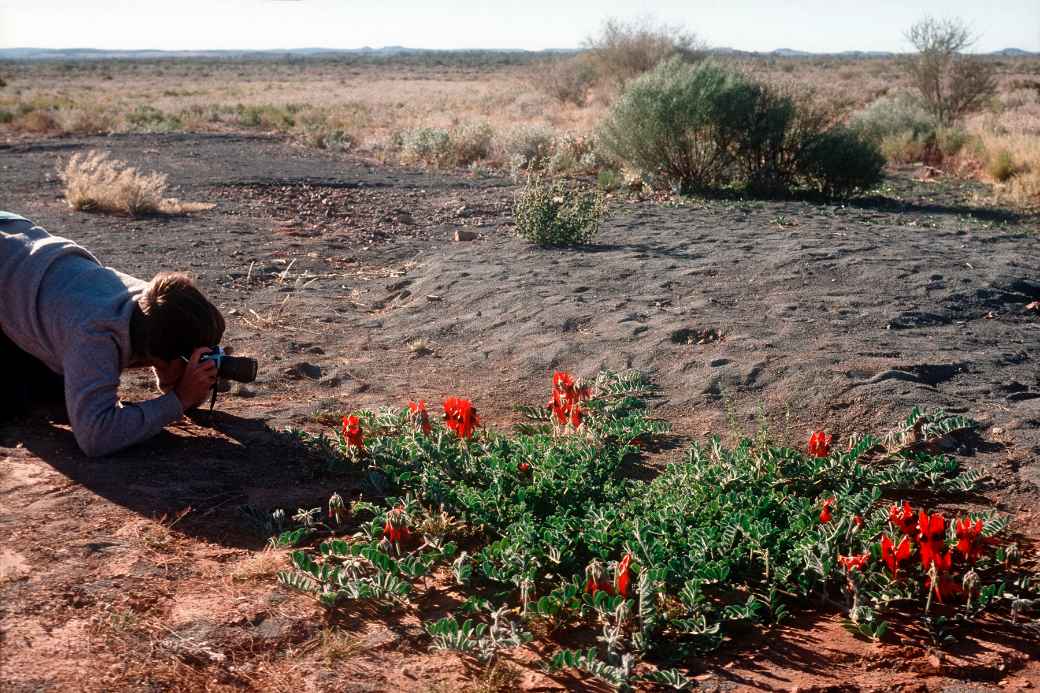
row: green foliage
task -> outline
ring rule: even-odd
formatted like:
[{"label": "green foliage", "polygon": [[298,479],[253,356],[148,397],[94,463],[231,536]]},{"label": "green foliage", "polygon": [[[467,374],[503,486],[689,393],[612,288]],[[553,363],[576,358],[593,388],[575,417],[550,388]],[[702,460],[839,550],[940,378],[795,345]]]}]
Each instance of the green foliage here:
[{"label": "green foliage", "polygon": [[165,132],[182,129],[183,124],[178,116],[166,113],[151,106],[143,105],[126,114],[126,122],[134,129],[149,132]]},{"label": "green foliage", "polygon": [[1012,157],[1009,151],[1005,149],[1001,149],[991,155],[987,164],[987,173],[995,180],[999,182],[1005,182],[1011,178],[1018,170]]},{"label": "green foliage", "polygon": [[900,92],[894,95],[880,97],[853,115],[850,121],[850,127],[868,140],[879,145],[887,137],[908,133],[911,140],[926,143],[932,141],[935,136],[937,125],[935,118],[927,111],[920,99],[906,92]]},{"label": "green foliage", "polygon": [[[1014,566],[1017,549],[1006,543],[1007,517],[982,514],[986,548],[972,564],[968,600],[938,602],[916,552],[893,576],[881,558],[880,539],[886,534],[898,539],[888,521],[890,507],[904,494],[969,489],[980,475],[962,472],[953,457],[932,453],[940,439],[974,428],[974,421],[939,411],[915,410],[889,435],[854,437],[847,448],[818,457],[755,437],[727,449],[717,437],[692,446],[683,458],[647,481],[632,477],[643,446],[668,428],[648,415],[654,387],[638,374],[604,373],[589,382],[580,428],[562,427],[540,408],[521,408],[528,419],[512,436],[484,430],[465,442],[436,422],[428,435],[418,432],[404,409],[357,413],[366,435],[364,457],[326,437],[296,434],[301,442],[330,457],[330,465],[362,473],[384,502],[354,502],[350,516],[359,524],[353,537],[330,539],[292,554],[293,570],[278,575],[283,585],[312,595],[328,608],[340,608],[360,599],[401,605],[433,570],[452,578],[468,596],[455,614],[425,625],[434,648],[458,651],[485,660],[532,637],[510,615],[552,631],[579,629],[598,631],[594,648],[558,651],[549,668],[575,668],[625,691],[643,680],[684,688],[691,684],[681,672],[665,669],[643,675],[634,673],[638,659],[675,660],[717,648],[732,631],[785,620],[793,609],[808,602],[844,603],[850,631],[870,639],[886,638],[888,609],[920,614],[939,643],[990,608],[1029,609],[1037,581]],[[410,527],[410,539],[391,542],[382,535],[389,508]],[[611,580],[625,555],[631,555],[632,576],[624,589]],[[862,568],[845,569],[838,557],[864,556]],[[969,567],[958,557],[952,569],[957,582]],[[296,521],[319,532],[303,510]],[[453,538],[464,537],[468,551],[458,552]],[[822,517],[825,500],[832,516]]]},{"label": "green foliage", "polygon": [[867,189],[880,182],[885,161],[878,148],[857,135],[851,130],[841,127],[834,127],[809,140],[798,165],[806,181],[819,191],[830,196],[847,196],[858,189]]},{"label": "green foliage", "polygon": [[604,198],[599,191],[574,188],[559,180],[546,180],[536,176],[530,176],[523,190],[517,194],[514,204],[514,215],[518,236],[540,246],[562,246],[581,245],[589,243],[598,231],[604,212]]},{"label": "green foliage", "polygon": [[673,58],[631,83],[612,107],[601,129],[601,143],[610,155],[636,169],[653,184],[687,193],[737,184],[754,194],[779,195],[803,184],[829,193],[847,194],[856,188],[871,185],[879,178],[879,156],[876,145],[863,140],[857,133],[830,125],[831,116],[810,103],[804,103],[710,60],[693,66]]},{"label": "green foliage", "polygon": [[463,125],[450,130],[424,127],[397,133],[395,140],[400,149],[401,162],[409,164],[422,164],[439,167],[464,166],[490,157],[493,134],[491,127],[485,123]]}]

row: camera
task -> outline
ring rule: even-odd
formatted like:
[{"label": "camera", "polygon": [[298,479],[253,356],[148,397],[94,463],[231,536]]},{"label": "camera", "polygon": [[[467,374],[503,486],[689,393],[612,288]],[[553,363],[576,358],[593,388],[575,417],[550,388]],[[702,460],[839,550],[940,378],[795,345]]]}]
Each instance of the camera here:
[{"label": "camera", "polygon": [[258,362],[255,358],[231,356],[222,346],[213,346],[210,351],[200,357],[200,362],[213,361],[217,364],[218,378],[226,380],[232,380],[242,383],[251,383],[256,379],[258,368]]}]

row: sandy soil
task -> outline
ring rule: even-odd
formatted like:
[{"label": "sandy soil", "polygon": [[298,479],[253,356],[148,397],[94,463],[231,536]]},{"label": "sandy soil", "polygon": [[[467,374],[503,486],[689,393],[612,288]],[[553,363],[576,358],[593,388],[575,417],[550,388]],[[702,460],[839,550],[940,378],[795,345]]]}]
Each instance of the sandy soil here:
[{"label": "sandy soil", "polygon": [[[488,673],[458,658],[427,652],[418,617],[436,609],[436,594],[404,614],[365,612],[331,632],[315,605],[275,584],[284,556],[267,551],[239,509],[314,506],[350,482],[321,475],[276,432],[289,425],[319,430],[323,413],[457,394],[473,398],[486,421],[503,427],[514,420],[512,405],[544,401],[553,367],[588,374],[602,367],[648,370],[663,390],[657,412],[675,426],[678,442],[768,421],[774,436],[798,443],[816,426],[840,435],[887,428],[916,404],[967,413],[984,424],[982,444],[960,451],[990,476],[978,501],[1014,514],[1020,530],[1036,539],[1040,457],[1040,317],[1024,307],[1040,298],[1038,219],[977,206],[978,188],[905,170],[892,175],[885,197],[847,204],[724,200],[669,202],[617,198],[596,246],[575,250],[539,250],[513,237],[509,213],[514,189],[506,180],[404,170],[265,138],[233,135],[141,135],[0,145],[0,205],[91,248],[104,263],[144,278],[165,268],[192,271],[229,318],[228,343],[263,360],[259,381],[223,397],[217,414],[183,421],[152,441],[100,462],[84,459],[60,417],[42,414],[0,428],[0,615],[4,690],[443,690],[492,686]],[[691,667],[705,690],[943,690],[1004,690],[1040,683],[1037,643],[994,622],[939,661],[913,637],[875,647],[851,638],[834,614],[822,613],[740,642]],[[62,201],[55,161],[88,147],[102,147],[142,168],[168,172],[179,198],[217,203],[214,210],[189,217],[130,219],[71,212]],[[586,679],[545,676],[534,664],[545,643],[514,654],[507,690],[595,689]],[[148,376],[126,377],[127,398],[147,396]],[[478,232],[473,242],[450,240],[459,227]],[[653,462],[682,453],[673,445]]]}]

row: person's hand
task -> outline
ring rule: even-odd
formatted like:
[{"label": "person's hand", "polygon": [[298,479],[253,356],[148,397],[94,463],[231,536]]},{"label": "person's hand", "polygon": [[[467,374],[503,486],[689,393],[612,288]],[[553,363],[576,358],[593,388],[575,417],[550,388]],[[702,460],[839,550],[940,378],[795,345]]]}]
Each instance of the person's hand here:
[{"label": "person's hand", "polygon": [[217,379],[217,366],[215,362],[210,360],[200,363],[201,356],[209,351],[209,347],[200,347],[193,352],[186,366],[183,374],[174,390],[185,411],[198,406],[206,400]]}]

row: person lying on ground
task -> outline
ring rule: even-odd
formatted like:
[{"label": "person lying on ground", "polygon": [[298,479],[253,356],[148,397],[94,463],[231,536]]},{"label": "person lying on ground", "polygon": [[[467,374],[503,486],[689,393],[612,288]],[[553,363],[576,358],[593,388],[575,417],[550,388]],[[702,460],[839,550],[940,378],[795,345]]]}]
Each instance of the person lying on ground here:
[{"label": "person lying on ground", "polygon": [[[103,266],[88,250],[67,239],[50,235],[44,229],[15,214],[0,212],[0,362],[5,370],[0,401],[0,421],[22,413],[39,400],[64,398],[73,434],[82,451],[91,457],[107,455],[149,438],[205,400],[217,379],[217,364],[199,359],[213,345],[219,344],[226,325],[221,314],[182,273],[158,273],[149,283]],[[140,403],[124,403],[117,398],[120,375],[124,369],[153,367],[162,396]]]}]

